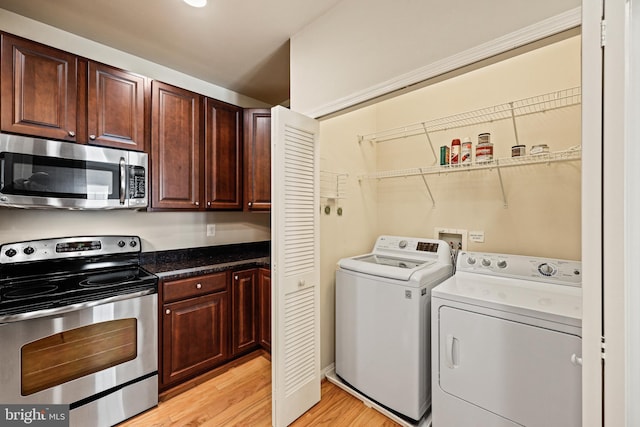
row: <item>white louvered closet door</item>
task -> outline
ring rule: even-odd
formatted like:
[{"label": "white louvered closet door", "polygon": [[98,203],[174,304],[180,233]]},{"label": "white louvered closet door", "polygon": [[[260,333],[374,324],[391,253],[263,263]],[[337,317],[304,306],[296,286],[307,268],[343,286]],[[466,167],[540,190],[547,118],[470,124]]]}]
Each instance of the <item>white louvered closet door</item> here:
[{"label": "white louvered closet door", "polygon": [[288,425],[320,400],[319,237],[319,171],[318,122],[282,107],[273,107],[272,112],[272,148],[271,152],[272,190],[271,218],[272,316],[272,423],[277,427]]}]

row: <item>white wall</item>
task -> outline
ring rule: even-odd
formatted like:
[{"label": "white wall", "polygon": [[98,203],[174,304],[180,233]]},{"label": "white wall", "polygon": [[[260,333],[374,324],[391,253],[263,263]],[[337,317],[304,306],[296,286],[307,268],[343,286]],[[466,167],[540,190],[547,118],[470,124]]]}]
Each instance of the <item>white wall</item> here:
[{"label": "white wall", "polygon": [[[505,0],[476,1],[460,0],[447,1],[427,0],[343,0],[324,15],[293,36],[291,40],[291,108],[315,118],[426,79],[568,28],[580,24],[579,0],[548,0],[532,2]],[[485,43],[498,41],[489,48]]]},{"label": "white wall", "polygon": [[[433,208],[421,179],[416,177],[382,180],[358,179],[364,175],[380,170],[432,165],[433,157],[424,136],[383,143],[358,142],[358,136],[418,122],[580,85],[580,36],[573,37],[375,104],[321,121],[321,170],[348,173],[346,198],[333,203],[330,215],[322,214],[321,230],[322,336],[322,367],[328,367],[334,360],[334,335],[335,265],[340,258],[369,252],[378,234],[387,234],[432,237],[435,226],[485,231],[485,244],[470,244],[470,250],[487,251],[576,259],[581,259],[581,173],[580,162],[518,167],[502,170],[508,207],[504,209],[497,173],[493,171],[480,171],[428,177],[437,205]],[[580,144],[580,106],[518,119],[521,143],[528,145],[545,142],[556,152]],[[435,146],[450,144],[452,136],[471,136],[477,142],[477,133],[486,130],[492,132],[497,157],[508,157],[513,144],[511,123],[499,123],[432,135]],[[335,206],[343,207],[343,216],[336,215]]]},{"label": "white wall", "polygon": [[[268,214],[255,214],[236,212],[213,212],[207,213],[185,212],[89,211],[85,212],[69,211],[0,209],[0,243],[31,239],[92,234],[129,234],[138,235],[143,239],[142,251],[150,251],[270,240],[270,220]],[[10,12],[0,9],[0,30],[4,31],[76,54],[172,84],[243,107],[265,107],[263,103],[159,65]],[[216,237],[206,237],[206,224],[216,224]]]},{"label": "white wall", "polygon": [[[142,250],[146,252],[151,251],[263,241],[270,241],[270,214],[262,214],[223,212],[198,213],[192,212],[143,212],[124,210],[100,211],[30,210],[3,208],[0,211],[0,244],[25,240],[54,237],[89,235],[139,235],[142,240]],[[206,237],[206,224],[216,224],[216,236]]]}]

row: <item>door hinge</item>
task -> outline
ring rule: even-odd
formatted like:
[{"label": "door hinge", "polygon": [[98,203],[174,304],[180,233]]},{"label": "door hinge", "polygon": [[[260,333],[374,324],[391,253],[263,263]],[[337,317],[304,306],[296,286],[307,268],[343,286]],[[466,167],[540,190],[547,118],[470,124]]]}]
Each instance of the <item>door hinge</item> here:
[{"label": "door hinge", "polygon": [[601,47],[605,47],[606,43],[606,20],[601,20],[600,29],[601,34],[600,37]]},{"label": "door hinge", "polygon": [[601,336],[601,358],[604,360],[606,357],[606,348],[605,337],[603,336]]}]

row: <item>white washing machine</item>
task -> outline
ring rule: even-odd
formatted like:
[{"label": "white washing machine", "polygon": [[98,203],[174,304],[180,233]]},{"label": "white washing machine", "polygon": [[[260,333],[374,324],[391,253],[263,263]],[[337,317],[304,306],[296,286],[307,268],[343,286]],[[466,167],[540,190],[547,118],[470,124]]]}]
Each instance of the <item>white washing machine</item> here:
[{"label": "white washing machine", "polygon": [[581,426],[581,316],[582,312],[581,263],[573,261],[509,255],[463,252],[458,255],[456,274],[432,291],[432,332],[433,388],[432,421],[434,427],[455,427],[459,426],[496,427],[518,426],[563,427]]},{"label": "white washing machine", "polygon": [[430,381],[430,303],[431,289],[453,274],[450,248],[446,242],[437,240],[394,236],[379,236],[371,253],[340,260],[336,274],[336,374],[353,389],[370,399],[404,417],[414,421],[419,421],[431,403]]}]

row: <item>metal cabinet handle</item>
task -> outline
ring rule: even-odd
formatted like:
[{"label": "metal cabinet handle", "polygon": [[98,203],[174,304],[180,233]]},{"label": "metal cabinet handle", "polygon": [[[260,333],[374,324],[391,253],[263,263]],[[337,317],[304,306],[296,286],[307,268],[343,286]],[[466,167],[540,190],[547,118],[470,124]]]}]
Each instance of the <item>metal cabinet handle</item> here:
[{"label": "metal cabinet handle", "polygon": [[89,135],[89,139],[91,140],[95,140],[96,139],[96,135]]},{"label": "metal cabinet handle", "polygon": [[207,203],[208,208],[209,207],[211,206],[211,202],[209,200]]},{"label": "metal cabinet handle", "polygon": [[70,137],[75,137],[75,135],[76,135],[74,131],[69,131],[68,134]]},{"label": "metal cabinet handle", "polygon": [[234,280],[238,280],[239,276],[238,278],[238,275],[235,275],[234,278]]},{"label": "metal cabinet handle", "polygon": [[196,205],[194,206],[199,206],[199,202],[197,201],[193,203]]},{"label": "metal cabinet handle", "polygon": [[197,289],[201,289],[202,287],[201,283],[197,283],[196,286]]},{"label": "metal cabinet handle", "polygon": [[248,202],[248,207],[252,207],[253,203],[254,202]]},{"label": "metal cabinet handle", "polygon": [[171,310],[170,309],[166,309],[165,312],[166,315],[171,314]]},{"label": "metal cabinet handle", "polygon": [[305,280],[301,279],[302,280],[299,280],[298,286],[300,287],[304,287],[306,283]]}]

